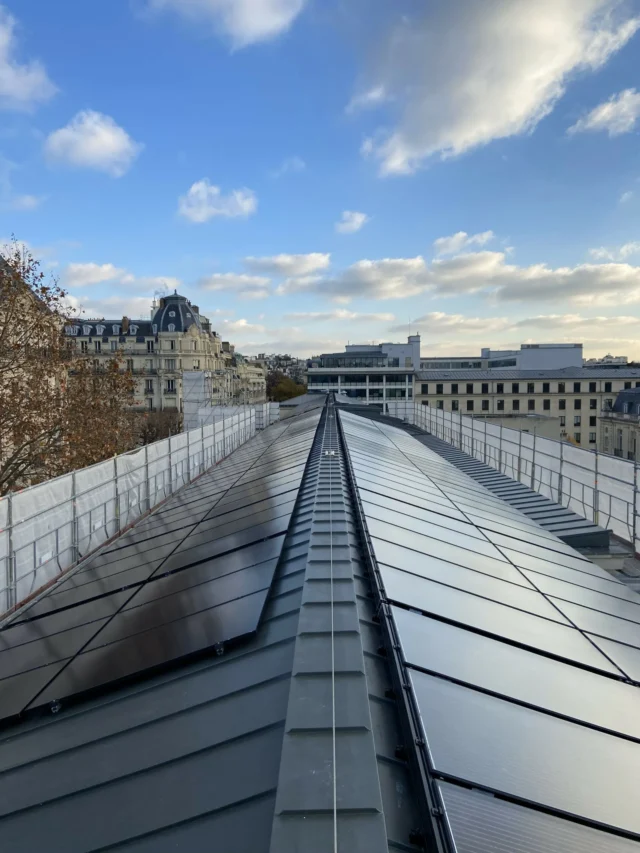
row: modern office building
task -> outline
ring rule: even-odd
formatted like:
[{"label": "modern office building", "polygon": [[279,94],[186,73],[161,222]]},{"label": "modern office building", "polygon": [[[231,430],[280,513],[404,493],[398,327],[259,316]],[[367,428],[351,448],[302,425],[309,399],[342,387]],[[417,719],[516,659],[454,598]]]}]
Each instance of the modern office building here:
[{"label": "modern office building", "polygon": [[420,361],[420,368],[424,370],[486,370],[512,368],[526,370],[553,369],[582,366],[582,344],[575,343],[565,344],[523,344],[518,350],[494,350],[482,347],[480,357],[461,356],[423,357]]},{"label": "modern office building", "polygon": [[414,398],[418,403],[465,414],[486,416],[495,413],[536,413],[559,418],[563,437],[583,447],[599,448],[599,425],[602,411],[612,409],[618,392],[640,386],[640,368],[600,368],[569,367],[555,370],[457,370],[453,371],[421,370],[416,373]]},{"label": "modern office building", "polygon": [[383,343],[376,345],[355,344],[346,346],[345,351],[340,353],[326,353],[310,359],[307,369],[309,391],[333,391],[358,399],[364,403],[383,403],[388,400],[413,399],[413,377],[420,364],[420,335],[408,336],[407,343]]}]

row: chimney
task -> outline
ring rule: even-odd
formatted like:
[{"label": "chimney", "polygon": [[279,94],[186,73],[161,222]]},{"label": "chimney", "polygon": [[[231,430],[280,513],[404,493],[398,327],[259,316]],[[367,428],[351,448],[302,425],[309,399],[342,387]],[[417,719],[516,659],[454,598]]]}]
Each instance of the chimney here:
[{"label": "chimney", "polygon": [[196,305],[191,305],[192,310],[194,313],[199,315],[199,307]]},{"label": "chimney", "polygon": [[123,334],[127,334],[129,327],[130,321],[128,317],[124,316],[123,315],[122,322],[122,332]]},{"label": "chimney", "polygon": [[161,309],[165,307],[165,300],[164,298],[160,298],[159,303],[159,308]]}]

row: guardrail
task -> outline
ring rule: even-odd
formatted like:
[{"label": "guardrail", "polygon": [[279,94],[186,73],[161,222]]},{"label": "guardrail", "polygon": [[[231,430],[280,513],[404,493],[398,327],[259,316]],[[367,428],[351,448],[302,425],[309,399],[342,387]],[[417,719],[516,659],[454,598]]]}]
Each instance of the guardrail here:
[{"label": "guardrail", "polygon": [[130,525],[181,487],[199,476],[252,437],[261,425],[254,409],[248,407],[214,423],[145,446],[139,449],[6,496],[0,500],[0,614],[13,608]]},{"label": "guardrail", "polygon": [[470,417],[418,404],[388,402],[388,414],[413,423],[454,446],[600,526],[610,529],[616,536],[632,545],[636,554],[640,549],[640,478],[638,462],[578,447],[568,442],[544,438],[533,432],[525,432],[490,423],[483,419]]}]

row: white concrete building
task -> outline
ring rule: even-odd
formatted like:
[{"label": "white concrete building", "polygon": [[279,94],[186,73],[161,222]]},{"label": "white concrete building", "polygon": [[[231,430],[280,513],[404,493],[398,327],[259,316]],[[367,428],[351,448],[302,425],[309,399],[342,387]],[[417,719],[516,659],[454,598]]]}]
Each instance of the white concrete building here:
[{"label": "white concrete building", "polygon": [[396,343],[382,343],[377,345],[359,344],[347,345],[343,353],[326,353],[311,359],[307,371],[309,392],[331,390],[360,400],[364,403],[382,403],[390,400],[413,399],[413,377],[420,364],[420,335],[409,336],[406,344]]}]

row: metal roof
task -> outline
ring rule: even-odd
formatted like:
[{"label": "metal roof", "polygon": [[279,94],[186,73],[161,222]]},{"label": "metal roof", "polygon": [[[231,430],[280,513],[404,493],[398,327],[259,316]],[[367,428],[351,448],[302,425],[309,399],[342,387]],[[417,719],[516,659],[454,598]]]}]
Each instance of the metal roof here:
[{"label": "metal roof", "polygon": [[484,380],[499,380],[572,379],[635,379],[640,380],[640,368],[580,368],[566,368],[550,370],[493,369],[489,370],[474,369],[466,370],[420,370],[415,373],[416,378],[423,381],[432,380],[469,380],[473,379]]},{"label": "metal roof", "polygon": [[[538,838],[550,837],[559,853],[639,850],[640,826],[632,784],[640,740],[639,645],[631,633],[640,600],[588,560],[402,429],[336,409],[329,394],[324,410],[299,413],[267,429],[48,592],[0,633],[0,703],[15,699],[7,673],[12,662],[18,676],[45,668],[27,648],[47,636],[46,649],[60,649],[84,603],[113,605],[106,622],[114,628],[132,590],[154,602],[127,653],[104,658],[77,671],[76,694],[41,689],[48,702],[32,703],[0,731],[0,837],[6,850],[76,853],[109,849],[137,853],[218,850],[228,853],[376,853],[430,849],[442,853],[483,853],[500,849],[541,853]],[[256,628],[208,645],[205,634],[220,625],[212,609],[194,652],[175,655],[180,618],[167,623],[161,642],[146,644],[143,636],[165,607],[153,591],[170,582],[163,600],[182,608],[181,591],[207,566],[240,585],[226,603],[240,612],[253,587],[254,568],[271,560],[276,568],[256,571],[269,585]],[[240,556],[263,547],[271,556],[257,564]],[[150,648],[165,658],[152,667],[139,656]],[[103,586],[87,600],[86,590],[93,572]],[[163,574],[157,563],[185,554]],[[122,677],[105,677],[107,660]],[[70,672],[84,646],[62,668]]]}]

